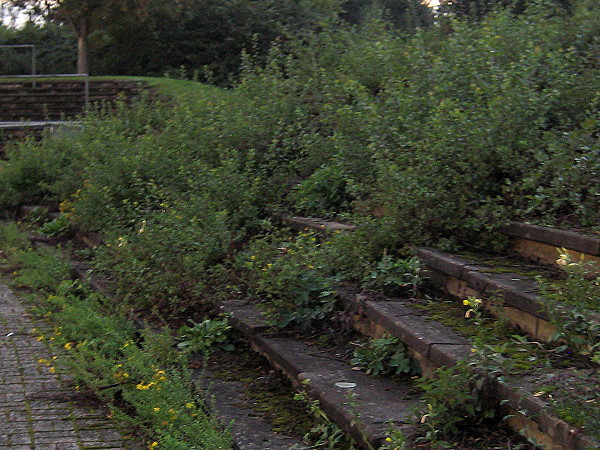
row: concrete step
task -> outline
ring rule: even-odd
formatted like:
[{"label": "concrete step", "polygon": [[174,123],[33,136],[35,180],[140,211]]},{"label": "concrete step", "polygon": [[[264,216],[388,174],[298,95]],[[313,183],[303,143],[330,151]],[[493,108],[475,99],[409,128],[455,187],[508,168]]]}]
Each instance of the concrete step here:
[{"label": "concrete step", "polygon": [[[375,299],[359,289],[346,285],[338,289],[340,302],[352,317],[351,324],[358,331],[373,338],[392,335],[404,342],[420,365],[424,374],[432,375],[436,368],[454,366],[459,360],[468,360],[471,356],[471,342],[447,327],[429,318],[423,311],[414,308],[415,299],[382,299],[380,295]],[[480,260],[453,255],[427,248],[419,248],[416,253],[426,267],[426,274],[435,285],[460,298],[471,296],[482,297],[489,294],[501,297],[504,303],[503,317],[508,317],[538,339],[545,340],[556,331],[549,322],[535,281],[520,273],[512,273],[504,269],[498,272]],[[494,378],[496,396],[506,415],[511,416],[507,423],[516,431],[542,444],[545,448],[566,450],[600,448],[599,444],[582,430],[569,424],[549,412],[549,405],[540,399],[532,390],[536,384],[522,376],[508,379]],[[295,229],[302,230],[307,228],[320,232],[340,230],[350,232],[353,227],[316,218],[306,218],[287,215],[279,215],[281,222]],[[558,368],[553,374],[559,377],[568,376],[569,369],[565,370]],[[496,311],[498,305],[494,303],[492,309]],[[564,242],[565,247],[573,245]]]},{"label": "concrete step", "polygon": [[[556,331],[555,326],[550,323],[544,300],[540,293],[540,287],[536,281],[525,274],[528,268],[517,261],[513,261],[512,268],[507,269],[501,266],[487,263],[478,258],[453,255],[433,249],[421,247],[417,249],[417,255],[426,268],[426,273],[430,283],[452,295],[462,299],[473,297],[482,299],[486,308],[494,314],[498,314],[509,320],[537,340],[548,342]],[[590,311],[589,320],[600,321],[600,315]],[[559,305],[557,313],[568,309],[567,305]]]},{"label": "concrete step", "polygon": [[[461,360],[468,360],[471,356],[471,343],[444,325],[429,319],[427,315],[413,307],[414,301],[407,299],[403,301],[374,299],[358,289],[346,288],[339,291],[341,301],[352,315],[352,323],[355,329],[373,338],[378,338],[387,334],[398,337],[409,349],[412,355],[419,363],[424,374],[431,376],[437,367],[451,367]],[[584,431],[573,426],[549,412],[549,405],[537,397],[532,389],[531,382],[524,382],[524,377],[514,376],[507,379],[492,378],[496,397],[506,416],[511,416],[507,424],[517,432],[549,449],[574,450],[583,450],[591,448],[598,448],[599,442],[586,435]],[[558,376],[567,374],[573,369],[559,370],[554,373]]]},{"label": "concrete step", "polygon": [[310,397],[319,401],[320,406],[329,418],[355,439],[363,448],[378,447],[383,444],[391,426],[406,431],[416,426],[413,412],[422,406],[413,389],[412,383],[407,382],[401,383],[382,378],[377,378],[355,370],[348,364],[324,350],[292,338],[269,336],[267,332],[270,326],[266,318],[255,305],[231,301],[222,303],[220,307],[221,311],[230,315],[230,323],[247,337],[253,349],[270,361],[272,365],[282,371],[297,388],[305,390]]},{"label": "concrete step", "polygon": [[511,237],[514,249],[523,256],[531,260],[563,268],[565,266],[557,263],[564,248],[572,260],[576,262],[581,261],[595,263],[600,271],[600,234],[585,234],[579,231],[567,230],[541,226],[520,222],[512,222],[505,226],[501,227],[500,231]]}]

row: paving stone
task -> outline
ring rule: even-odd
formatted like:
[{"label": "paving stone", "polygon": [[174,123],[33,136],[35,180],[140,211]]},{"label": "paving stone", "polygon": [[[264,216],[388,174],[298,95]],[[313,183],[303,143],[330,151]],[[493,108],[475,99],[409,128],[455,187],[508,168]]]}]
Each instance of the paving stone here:
[{"label": "paving stone", "polygon": [[[115,425],[108,420],[103,412],[74,405],[80,394],[70,389],[67,383],[72,377],[66,374],[50,373],[47,367],[39,364],[38,359],[51,360],[53,355],[43,340],[38,342],[32,329],[37,328],[40,333],[50,333],[48,328],[34,323],[21,303],[6,286],[0,284],[0,447],[9,450],[23,449],[46,450],[66,450],[96,447],[101,448],[124,449],[132,447],[143,448],[141,443],[124,444],[122,435]],[[101,429],[91,430],[81,429],[79,422],[89,428],[91,423]]]}]

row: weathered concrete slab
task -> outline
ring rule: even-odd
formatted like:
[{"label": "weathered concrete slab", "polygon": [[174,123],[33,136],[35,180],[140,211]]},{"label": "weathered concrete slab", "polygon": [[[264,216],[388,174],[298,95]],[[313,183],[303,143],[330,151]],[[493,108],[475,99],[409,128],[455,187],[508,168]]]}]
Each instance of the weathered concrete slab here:
[{"label": "weathered concrete slab", "polygon": [[243,391],[243,384],[235,381],[223,381],[205,370],[193,370],[192,376],[204,394],[207,403],[211,404],[221,424],[229,429],[234,442],[234,448],[238,450],[284,450],[289,449],[302,450],[307,448],[300,439],[272,431],[265,418],[255,411],[244,406]]},{"label": "weathered concrete slab", "polygon": [[242,301],[225,301],[220,303],[219,307],[220,311],[230,315],[230,321],[231,325],[247,337],[251,337],[265,331],[270,328],[267,316],[255,305]]},{"label": "weathered concrete slab", "polygon": [[353,225],[330,221],[318,218],[311,218],[287,215],[288,214],[282,214],[277,217],[284,223],[299,231],[302,230],[309,229],[320,232],[327,231],[349,232],[355,229]]},{"label": "weathered concrete slab", "polygon": [[354,370],[348,365],[323,351],[293,339],[257,337],[253,340],[255,348],[280,369],[298,386],[303,386],[311,397],[319,400],[321,407],[330,419],[334,421],[363,445],[380,445],[385,439],[390,426],[407,427],[413,422],[414,408],[419,407],[419,401],[411,391],[411,385],[407,383],[397,383],[389,380],[376,378],[359,371]]},{"label": "weathered concrete slab", "polygon": [[[408,346],[438,365],[442,365],[432,358],[431,348],[436,344],[444,344],[456,346],[463,346],[468,352],[471,346],[468,341],[438,322],[429,321],[404,305],[394,302],[382,302],[368,301],[365,307],[365,315],[388,330],[389,333],[399,338]],[[439,350],[434,356],[440,355]]]},{"label": "weathered concrete slab", "polygon": [[507,225],[500,228],[501,231],[510,236],[523,238],[551,245],[557,247],[562,247],[582,253],[596,256],[600,256],[600,239],[585,235],[572,231],[540,226],[519,222],[512,222]]}]

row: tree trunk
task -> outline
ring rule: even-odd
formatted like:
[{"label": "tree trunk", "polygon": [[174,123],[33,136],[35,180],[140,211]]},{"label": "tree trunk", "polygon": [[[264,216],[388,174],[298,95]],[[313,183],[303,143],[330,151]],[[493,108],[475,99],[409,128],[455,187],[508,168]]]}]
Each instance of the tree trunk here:
[{"label": "tree trunk", "polygon": [[78,46],[78,50],[77,73],[80,74],[89,73],[88,54],[88,40],[89,28],[86,20],[82,20],[82,22],[78,28],[77,36]]}]

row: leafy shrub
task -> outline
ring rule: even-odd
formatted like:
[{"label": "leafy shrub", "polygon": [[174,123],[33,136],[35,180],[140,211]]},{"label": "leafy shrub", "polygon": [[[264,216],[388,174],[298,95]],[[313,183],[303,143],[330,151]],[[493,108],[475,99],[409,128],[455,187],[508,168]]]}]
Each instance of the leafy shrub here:
[{"label": "leafy shrub", "polygon": [[299,184],[290,195],[291,200],[298,210],[314,215],[325,217],[340,211],[347,210],[347,206],[349,198],[345,188],[346,184],[343,174],[340,170],[332,166],[326,166],[314,172],[310,177]]},{"label": "leafy shrub", "polygon": [[316,322],[325,318],[333,309],[335,302],[335,294],[333,290],[333,278],[320,250],[322,246],[312,232],[301,232],[295,238],[286,239],[276,235],[270,238],[257,240],[251,245],[243,265],[249,272],[249,285],[250,293],[257,298],[272,317],[277,327],[285,327],[292,324],[306,329]]},{"label": "leafy shrub", "polygon": [[440,368],[435,371],[435,378],[421,378],[417,384],[423,391],[422,400],[427,405],[428,411],[421,420],[429,430],[426,434],[426,439],[432,442],[438,442],[445,436],[458,434],[460,428],[476,425],[484,420],[496,417],[497,412],[493,397],[490,393],[490,386],[489,379],[485,373],[474,374],[468,362],[462,361],[453,367],[447,368]]},{"label": "leafy shrub", "polygon": [[12,283],[18,286],[26,286],[32,289],[51,292],[60,281],[70,279],[72,273],[70,265],[56,249],[43,247],[35,250],[25,250],[15,255],[15,262],[19,265]]},{"label": "leafy shrub", "polygon": [[179,331],[181,335],[181,342],[178,343],[177,347],[187,352],[194,353],[200,352],[207,354],[216,348],[219,348],[226,351],[232,351],[236,348],[229,340],[228,333],[231,328],[228,324],[226,318],[222,320],[215,320],[207,319],[199,323],[191,322],[193,326],[188,326],[182,327]]},{"label": "leafy shrub", "polygon": [[398,294],[399,292],[408,291],[414,296],[422,280],[420,273],[421,267],[418,259],[414,257],[403,259],[398,259],[388,254],[384,253],[382,259],[373,265],[371,270],[363,280],[363,286],[373,288],[380,288],[389,294]]},{"label": "leafy shrub", "polygon": [[75,382],[86,386],[102,397],[112,402],[111,406],[116,418],[122,421],[145,427],[159,444],[175,448],[227,449],[231,446],[229,436],[221,431],[218,422],[205,408],[204,403],[193,390],[190,375],[184,358],[173,350],[173,341],[167,333],[159,334],[144,331],[139,341],[130,322],[117,315],[106,315],[94,296],[82,298],[68,294],[62,297],[55,296],[49,299],[53,310],[52,319],[57,327],[53,342],[67,350],[67,355],[58,361],[75,374]]},{"label": "leafy shrub", "polygon": [[393,336],[387,336],[377,339],[372,339],[367,344],[358,346],[354,352],[353,364],[365,368],[366,373],[375,375],[382,374],[392,374],[396,375],[403,374],[407,374],[416,372],[416,367],[408,356],[406,347],[401,343],[399,339]]}]

